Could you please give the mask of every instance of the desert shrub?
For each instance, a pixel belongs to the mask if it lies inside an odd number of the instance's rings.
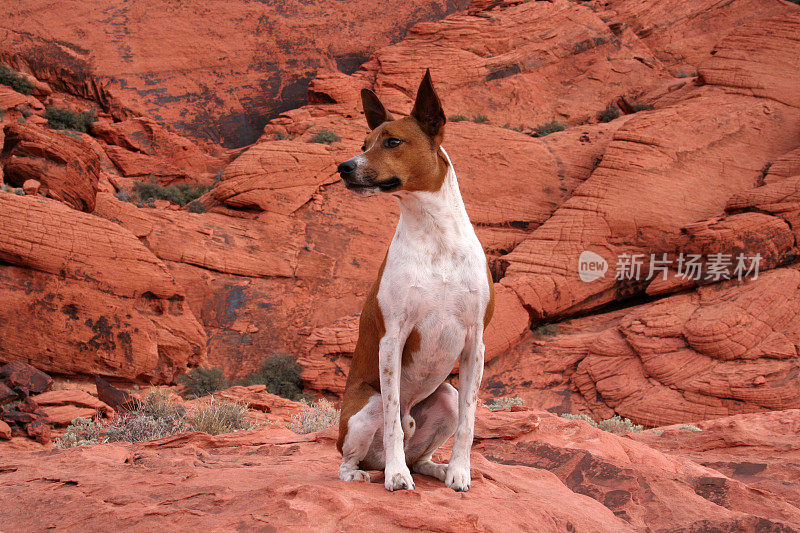
[[[97,119],[96,109],[77,113],[72,110],[50,106],[46,108],[44,117],[47,119],[47,126],[53,129],[64,130],[70,130],[85,133],[91,130],[91,126]]]
[[[454,114],[456,115],[452,115],[447,119],[451,122],[469,121],[468,120],[470,119],[465,115],[461,114]]]
[[[517,406],[523,406],[525,402],[522,398],[516,397],[499,397],[486,400],[485,403],[490,410],[495,411],[506,409]]]
[[[568,413],[560,414],[562,418],[574,420],[582,420],[599,429],[615,434],[619,434],[642,431],[643,426],[634,424],[628,419],[616,415],[611,418],[597,422],[585,414],[579,414],[575,415]]]
[[[605,431],[616,434],[621,434],[642,431],[643,426],[634,424],[627,418],[620,417],[619,415],[612,416],[612,418],[600,421],[597,425],[598,428]]]
[[[537,327],[533,330],[536,335],[543,336],[556,336],[559,332],[559,325],[555,323],[550,324],[543,324]]]
[[[473,115],[472,120],[474,123],[483,124],[487,124],[490,122],[488,116],[483,114],[479,114],[477,115]]]
[[[25,124],[27,121],[25,117],[21,116],[19,117],[17,117],[17,122],[21,124]]]
[[[206,210],[206,206],[201,202],[197,200],[194,200],[187,205],[187,211],[193,213],[204,213]]]
[[[128,412],[119,415],[112,419],[104,432],[108,442],[122,441],[137,442],[157,439],[173,435],[185,429],[186,410],[182,406],[174,403],[168,390],[156,389],[148,394],[145,400],[136,402],[133,408]]]
[[[636,112],[654,109],[653,105],[635,102],[632,106],[633,111]]]
[[[186,397],[199,397],[211,394],[228,387],[228,380],[223,371],[218,368],[205,368],[199,367],[191,370],[186,374],[180,376],[178,381],[186,387]]]
[[[338,424],[340,412],[335,407],[333,403],[324,398],[312,403],[308,403],[305,399],[300,413],[293,415],[291,423],[286,426],[296,433],[305,434],[321,430],[332,426]]]
[[[192,410],[186,418],[187,429],[215,435],[253,428],[255,424],[248,420],[248,405],[224,400],[217,400],[212,397],[209,401]]]
[[[690,431],[702,431],[700,428],[694,425],[682,425],[677,429],[681,430]]]
[[[588,423],[594,427],[598,427],[597,423],[593,419],[586,415],[581,413],[581,414],[562,413],[560,416],[561,418],[573,420],[579,420],[584,421]]]
[[[277,141],[286,140],[290,139],[290,138],[286,133],[282,131],[278,131],[273,135],[273,139]]]
[[[72,421],[63,434],[54,441],[54,445],[58,448],[66,448],[103,443],[109,439],[104,435],[104,428],[93,420],[79,417]]]
[[[132,202],[132,198],[128,192],[122,189],[121,189],[115,193],[115,196],[118,200],[126,202]]]
[[[23,117],[27,118],[33,115],[33,111],[27,106],[25,106],[21,108],[21,112]]]
[[[557,121],[552,121],[547,123],[539,125],[533,129],[537,137],[542,137],[548,135],[552,133],[562,131],[566,129],[565,125]]]
[[[599,111],[597,115],[599,122],[606,123],[612,121],[620,116],[620,110],[615,106],[610,106],[605,109],[600,111]]]
[[[506,129],[512,130],[517,132],[521,132],[523,131],[523,127],[521,126],[511,126],[511,125],[507,123],[502,126],[505,130]]]
[[[241,382],[244,385],[265,384],[268,392],[293,400],[299,400],[303,399],[301,379],[302,367],[293,356],[286,354],[274,354],[263,361],[258,370],[245,377]]]
[[[149,181],[135,181],[133,188],[134,192],[138,197],[139,202],[145,203],[149,203],[155,200],[166,200],[179,205],[183,206],[195,200],[206,193],[211,190],[211,186],[199,185],[195,185],[188,183],[180,183],[166,186],[162,186],[153,179]]]
[[[311,137],[310,142],[316,143],[329,144],[341,141],[341,138],[334,132],[330,130],[323,128]]]
[[[31,94],[35,85],[24,76],[12,70],[4,65],[0,65],[0,84],[2,84],[10,87],[16,91],[25,94]]]

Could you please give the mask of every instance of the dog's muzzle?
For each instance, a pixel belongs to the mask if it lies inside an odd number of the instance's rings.
[[[397,189],[402,185],[402,181],[397,177],[392,177],[386,180],[378,182],[365,176],[358,172],[358,165],[354,158],[339,164],[337,170],[346,187],[351,190],[362,192],[378,189],[383,192],[388,192]]]

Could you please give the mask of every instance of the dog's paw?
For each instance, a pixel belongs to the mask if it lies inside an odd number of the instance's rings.
[[[453,464],[449,464],[447,470],[445,481],[445,485],[457,492],[465,492],[470,489],[471,481],[470,469],[469,466],[462,466]]]
[[[352,469],[340,469],[339,474],[339,478],[344,481],[361,481],[370,482],[370,474],[362,470]]]
[[[435,463],[429,460],[425,461],[419,461],[412,465],[412,471],[424,475],[436,478],[440,481],[445,482],[448,465],[440,463]]]
[[[403,490],[415,490],[415,485],[409,469],[406,467],[397,471],[386,470],[385,475],[385,488],[390,491]]]

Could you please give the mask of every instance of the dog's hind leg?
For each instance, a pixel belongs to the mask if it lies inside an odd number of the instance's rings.
[[[373,394],[361,410],[351,416],[348,422],[347,435],[342,445],[342,451],[343,461],[339,470],[339,478],[345,481],[370,481],[369,474],[363,470],[359,469],[359,464],[367,454],[374,439],[375,433],[383,424],[382,402],[380,394]]]
[[[406,458],[413,472],[437,478],[441,481],[445,480],[447,468],[447,464],[434,463],[431,459],[434,452],[446,442],[454,433],[457,427],[458,405],[458,392],[449,383],[443,383],[427,398],[412,408],[411,415],[415,422],[415,431],[406,446]]]

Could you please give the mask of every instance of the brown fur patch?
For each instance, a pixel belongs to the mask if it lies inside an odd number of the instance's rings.
[[[447,164],[439,150],[439,144],[424,132],[417,120],[410,116],[397,120],[385,122],[367,135],[365,142],[367,149],[363,154],[366,159],[368,170],[373,177],[373,181],[382,182],[395,177],[400,179],[402,184],[395,192],[400,190],[413,191],[437,191],[442,187],[447,170]],[[390,138],[397,138],[404,142],[393,148],[385,147],[384,142]]]
[[[484,331],[490,322],[493,315],[495,304],[495,296],[494,285],[492,275],[487,261],[487,276],[489,285],[490,293],[490,299],[485,310],[484,319]]]

